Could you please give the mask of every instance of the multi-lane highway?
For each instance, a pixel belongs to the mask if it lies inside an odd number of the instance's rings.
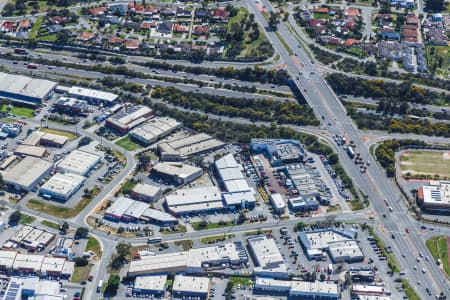
[[[426,282],[433,294],[443,293],[449,295],[448,282],[440,269],[433,263],[421,263],[426,272],[424,273],[414,270],[413,266],[418,264],[416,257],[421,253],[428,253],[424,243],[415,241],[420,241],[417,223],[405,208],[405,204],[398,189],[393,182],[386,177],[384,171],[376,165],[369,167],[367,172],[362,174],[358,168],[341,148],[339,154],[340,161],[344,164],[358,187],[369,197],[375,210],[379,215],[386,214],[387,218],[379,218],[377,227],[383,235],[384,240],[391,244],[396,258],[400,266],[406,273],[413,287]],[[348,139],[353,141],[364,160],[375,160],[361,138],[361,133],[354,125],[337,97],[328,85],[316,72],[316,65],[307,54],[285,24],[281,23],[278,27],[278,32],[295,56],[291,57],[282,44],[278,36],[272,31],[267,31],[270,40],[286,65],[287,69],[307,101],[311,105],[318,116],[322,119],[324,127],[332,134],[346,135]],[[267,28],[267,23],[262,14],[258,9],[253,1],[248,1],[247,4],[251,10],[255,12],[256,19]],[[416,292],[424,299],[430,298],[421,288],[415,288]],[[396,212],[390,214],[384,202],[385,197]],[[268,11],[273,9],[268,1],[262,0]],[[297,58],[302,62],[303,69],[296,64]],[[409,229],[410,233],[406,235],[405,228]]]

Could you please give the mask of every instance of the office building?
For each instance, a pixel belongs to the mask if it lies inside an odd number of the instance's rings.
[[[52,96],[57,83],[49,80],[37,79],[25,76],[9,74],[0,72],[0,98],[8,99],[13,101],[36,105],[40,104],[42,101],[47,99]]]
[[[282,195],[278,193],[273,193],[275,194],[270,194],[269,197],[270,200],[273,208],[275,212],[279,214],[283,214],[285,211],[286,206],[286,202]]]
[[[3,172],[3,178],[6,183],[12,186],[17,190],[21,190],[30,191],[46,176],[50,173],[53,167],[51,163],[41,159],[28,156],[15,165],[9,168]]]
[[[361,249],[356,241],[352,240],[345,241],[341,241],[329,243],[328,248],[328,252],[331,259],[334,263],[343,263],[345,262],[350,263],[359,262],[364,260],[364,256]]]
[[[254,273],[256,276],[260,276],[264,277],[284,279],[288,278],[288,272],[287,267],[281,254],[274,240],[265,236],[257,236],[248,239],[248,243],[252,258],[255,264]]]
[[[222,200],[222,196],[219,189],[215,186],[207,187],[196,188],[177,190],[173,193],[166,196],[165,203],[168,209],[172,214],[179,215],[188,214],[193,212],[197,213],[202,212],[208,212],[220,210],[224,208]]]
[[[288,203],[291,210],[295,212],[316,211],[319,207],[319,202],[314,198],[309,198],[305,199],[302,197],[294,197],[296,198],[292,198],[288,199]]]
[[[131,194],[131,196],[133,199],[145,202],[152,202],[158,200],[161,195],[161,188],[158,186],[153,185],[149,184],[139,183],[132,189]]]
[[[278,280],[267,278],[257,277],[255,283],[255,290],[267,292],[274,292],[300,299],[320,299],[335,300],[339,299],[339,285],[331,282],[321,281],[316,281],[312,282],[308,281],[296,281]]]
[[[82,187],[85,177],[77,174],[71,173],[66,173],[62,174],[60,173],[56,173],[43,185],[40,187],[39,194],[45,198],[52,198],[65,201],[67,200]]]
[[[210,285],[210,281],[209,277],[201,277],[181,275],[176,275],[173,284],[172,289],[172,293],[176,296],[180,296],[206,297],[208,296]]]
[[[418,191],[418,201],[423,209],[430,211],[439,212],[446,212],[450,211],[450,181],[430,181],[430,183],[419,188]]]
[[[148,120],[152,114],[152,110],[146,106],[138,105],[136,106],[131,106],[121,110],[110,117],[106,121],[105,125],[111,129],[120,133],[121,134],[126,134],[132,129]]]
[[[107,106],[111,106],[115,102],[118,100],[118,95],[108,92],[96,90],[75,86],[74,86],[69,89],[68,96],[87,101],[91,104],[97,105],[102,104]]]
[[[182,161],[194,155],[198,155],[203,153],[221,148],[226,144],[204,133],[195,134],[184,131],[180,131],[174,133],[162,141],[158,145],[158,151],[160,155],[160,159],[164,161]]]
[[[77,174],[83,176],[87,176],[90,171],[99,163],[102,158],[101,156],[88,152],[76,149],[68,155],[61,161],[57,163],[57,167],[60,172],[65,173],[67,172]]]
[[[298,140],[282,139],[252,139],[250,145],[250,150],[254,153],[260,154],[264,154],[270,162],[272,166],[280,166],[287,163],[291,163],[302,162],[305,157],[305,151],[302,144]]]
[[[132,138],[141,144],[147,146],[166,136],[181,126],[181,123],[172,118],[164,117],[156,117],[151,119],[140,127],[133,129],[130,133],[130,137]]]
[[[153,167],[152,172],[156,173],[158,176],[163,177],[168,179],[174,183],[179,184],[187,184],[200,177],[203,173],[203,169],[201,168],[186,164],[162,162],[157,164]]]
[[[74,98],[66,97],[61,97],[55,102],[54,106],[57,110],[71,115],[76,114],[82,114],[87,113],[89,112],[89,108],[88,103],[87,101]]]
[[[136,201],[126,197],[118,197],[114,202],[105,212],[105,218],[117,221],[120,221],[125,213]]]

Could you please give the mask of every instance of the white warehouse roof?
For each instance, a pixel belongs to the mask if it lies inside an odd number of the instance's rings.
[[[81,175],[85,176],[89,171],[91,169],[100,161],[101,157],[98,155],[83,151],[79,150],[74,150],[60,162],[58,164],[58,168],[66,172],[70,172]]]
[[[29,77],[20,75],[16,75],[0,72],[0,93],[7,93],[14,94],[19,96],[23,96],[35,98],[43,99],[56,87],[57,83],[52,81],[40,79],[36,79]]]
[[[69,197],[73,192],[79,188],[86,178],[77,174],[71,173],[67,173],[63,174],[59,173],[56,173],[41,187],[40,192],[45,194],[47,192],[54,194],[59,195],[65,198]]]
[[[118,97],[118,95],[108,92],[97,90],[80,87],[76,86],[72,86],[69,90],[69,95],[77,97],[86,98],[97,99],[103,101],[111,102],[115,101]]]
[[[3,175],[5,182],[18,185],[26,189],[32,188],[31,186],[39,181],[42,176],[49,172],[52,167],[51,163],[41,159],[28,156],[21,161],[16,165],[4,171]]]

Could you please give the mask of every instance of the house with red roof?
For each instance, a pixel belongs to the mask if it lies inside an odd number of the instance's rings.
[[[192,34],[199,36],[206,35],[208,35],[209,31],[209,29],[208,25],[195,25],[193,29]]]
[[[129,50],[134,50],[138,49],[141,43],[140,40],[134,39],[130,39],[132,40],[126,40],[124,44],[125,48]]]
[[[343,45],[346,47],[350,47],[356,44],[359,44],[360,42],[361,41],[354,39],[350,38],[346,40]]]
[[[77,39],[83,41],[89,41],[94,37],[94,33],[90,32],[82,32],[82,33],[78,35]]]
[[[230,13],[223,7],[219,7],[214,10],[212,15],[214,20],[221,22],[228,22],[229,16]]]
[[[107,11],[107,7],[95,7],[97,8],[92,8],[88,11],[91,16],[97,17],[103,15]]]
[[[184,26],[180,24],[176,23],[174,25],[173,23],[172,31],[175,33],[183,33],[187,31],[187,28]]]

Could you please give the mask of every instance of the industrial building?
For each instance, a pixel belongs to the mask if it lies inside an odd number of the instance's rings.
[[[446,212],[450,211],[450,181],[430,181],[429,185],[424,185],[418,189],[418,201],[423,209],[430,211],[439,212]]]
[[[141,216],[140,219],[145,222],[150,223],[154,223],[163,226],[167,226],[171,225],[176,224],[178,223],[178,219],[170,214],[151,208],[147,208]]]
[[[116,221],[120,221],[122,218],[124,214],[136,201],[126,197],[118,197],[114,202],[105,212],[105,218],[111,219]]]
[[[123,214],[121,219],[125,222],[135,222],[139,220],[149,206],[148,204],[143,202],[137,201],[133,201],[133,202]]]
[[[88,102],[84,100],[80,100],[75,98],[65,97],[62,97],[58,98],[54,105],[55,109],[62,112],[69,114],[81,114],[89,112],[89,109]]]
[[[68,96],[87,101],[91,104],[97,105],[101,104],[109,106],[113,104],[118,99],[119,95],[108,92],[91,89],[75,86],[74,86],[69,89]]]
[[[45,198],[51,198],[66,201],[67,200],[82,187],[85,177],[77,174],[71,173],[66,173],[62,174],[60,173],[56,173],[43,185],[40,187],[39,194]]]
[[[155,142],[159,139],[169,134],[181,126],[181,123],[172,118],[164,117],[156,117],[151,119],[146,123],[139,127],[134,129],[130,133],[130,137],[137,141],[141,144],[147,146]]]
[[[321,281],[316,281],[312,282],[308,281],[292,281],[278,280],[267,278],[257,277],[255,283],[255,290],[280,293],[301,299],[325,299],[330,300],[339,299],[340,295],[339,290],[339,285],[331,282]]]
[[[121,110],[110,117],[106,120],[105,125],[111,129],[118,132],[122,134],[126,134],[132,129],[148,120],[152,114],[152,110],[146,106],[140,105],[135,106],[131,106]]]
[[[36,105],[40,104],[44,100],[52,96],[57,83],[52,81],[40,79],[36,79],[26,76],[9,74],[0,72],[0,98],[3,98],[18,102]]]
[[[254,273],[256,276],[260,276],[264,277],[285,279],[289,277],[287,267],[281,254],[274,240],[265,236],[257,236],[248,239],[248,242],[250,253],[255,264]]]
[[[21,133],[22,128],[22,124],[20,123],[0,122],[0,127],[1,131],[0,133],[2,138],[11,137],[15,137]]]
[[[216,172],[218,176],[219,182],[227,192],[223,196],[227,207],[232,208],[237,208],[241,209],[248,208],[252,209],[256,205],[255,190],[249,186],[241,170],[242,166],[237,162],[232,154],[228,154],[217,160],[215,163]]]
[[[364,282],[373,282],[375,279],[375,272],[373,268],[368,268],[361,267],[359,268],[350,268],[349,273],[353,282],[363,281]]]
[[[270,201],[275,212],[279,214],[283,214],[285,212],[286,206],[286,202],[282,195],[278,193],[272,193],[274,194],[270,194],[269,197]]]
[[[381,296],[385,294],[385,289],[383,285],[367,284],[360,284],[356,283],[358,284],[352,284],[351,291],[352,295],[366,295],[377,296]]]
[[[291,210],[295,212],[316,211],[319,207],[319,202],[314,198],[310,198],[304,199],[304,198],[300,196],[301,197],[292,198],[288,199],[288,204]]]
[[[60,172],[67,173],[65,172],[77,174],[83,176],[87,176],[90,170],[91,170],[101,161],[102,157],[98,155],[88,152],[81,150],[77,149],[73,151],[57,164],[57,167]]]
[[[37,228],[30,226],[26,225],[23,226],[10,237],[9,240],[24,248],[29,249],[34,251],[45,248],[47,246],[55,239],[56,235],[50,232]]]
[[[38,158],[42,158],[43,157],[47,154],[47,150],[45,148],[37,146],[24,145],[20,145],[15,149],[14,153],[18,155],[19,156],[30,156]]]
[[[354,241],[355,233],[356,232],[348,230],[343,232],[332,229],[323,229],[306,232],[300,232],[298,236],[301,244],[306,253],[308,259],[312,259],[321,260],[327,251],[334,263],[347,262],[355,262],[363,260],[364,256],[358,244]]]
[[[166,289],[167,275],[153,275],[151,276],[139,276],[135,278],[133,290],[134,293],[143,294],[150,294],[158,296],[162,296]]]
[[[69,140],[68,137],[60,135],[45,132],[41,131],[33,131],[23,142],[24,145],[35,146],[41,145],[43,146],[56,147],[60,148],[64,146],[67,142]]]
[[[222,196],[220,190],[215,186],[211,186],[209,187],[204,187],[178,190],[171,194],[166,196],[165,203],[169,211],[170,212],[176,215],[180,215],[187,214],[194,212],[208,212],[220,210],[224,208],[222,200]]]
[[[286,167],[286,171],[293,185],[298,191],[300,195],[306,199],[315,198],[320,199],[321,195],[317,186],[310,174],[306,170],[302,164],[287,164]]]
[[[172,290],[173,295],[178,296],[198,297],[207,298],[209,292],[210,284],[210,277],[201,277],[181,275],[176,275],[173,283]]]
[[[157,164],[152,168],[152,172],[156,173],[158,176],[163,177],[168,179],[174,183],[179,184],[187,184],[200,177],[203,173],[203,169],[201,168],[186,164],[162,162]]]
[[[150,203],[151,202],[158,200],[161,195],[161,188],[158,186],[147,184],[142,183],[138,183],[131,191],[131,194],[130,194],[133,199],[141,201]]]
[[[33,157],[27,156],[18,163],[4,171],[2,175],[5,182],[6,183],[12,186],[17,190],[21,190],[30,191],[46,176],[50,173],[53,167],[51,163],[41,159]]]
[[[75,263],[67,260],[64,258],[39,255],[6,250],[0,250],[0,270],[7,272],[18,272],[24,274],[33,274],[40,273],[42,276],[49,277],[70,278],[74,271]]]
[[[183,272],[190,274],[202,274],[205,269],[215,269],[219,268],[223,269],[226,264],[239,265],[248,261],[248,257],[243,246],[239,241],[234,243],[228,243],[221,245],[192,249],[188,251],[146,256],[142,256],[140,260],[131,261],[128,272],[128,276],[133,277],[142,275],[161,274],[173,274]]]
[[[250,145],[250,149],[253,153],[260,154],[264,154],[270,162],[272,166],[280,166],[289,163],[303,162],[305,158],[305,151],[303,145],[299,141],[288,139],[252,139]]]
[[[209,151],[213,151],[222,147],[226,144],[204,133],[195,134],[184,131],[179,131],[174,133],[167,138],[161,141],[158,145],[158,151],[160,155],[160,159],[164,161],[182,161],[194,155],[198,155]]]

